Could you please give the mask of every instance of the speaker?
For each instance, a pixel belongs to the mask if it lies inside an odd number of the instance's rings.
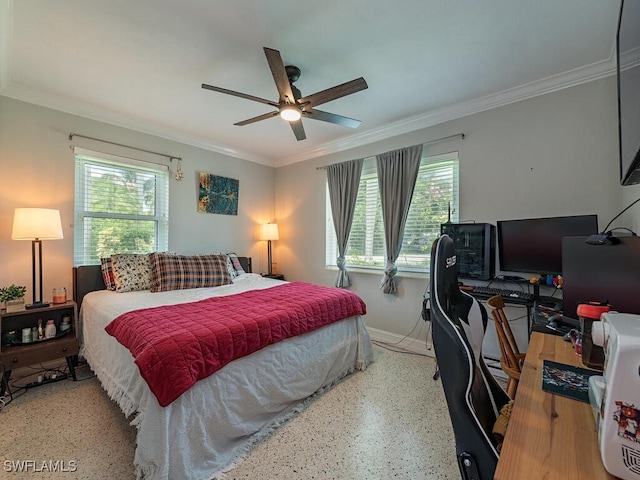
[[[453,240],[456,251],[458,274],[460,278],[487,280],[493,279],[495,272],[495,253],[496,231],[495,226],[487,223],[446,223],[441,225],[441,234],[446,234]]]

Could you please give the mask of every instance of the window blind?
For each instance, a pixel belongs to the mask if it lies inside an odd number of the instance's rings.
[[[74,246],[74,261],[75,265],[100,264],[100,258],[119,253],[147,253],[168,249],[168,169],[163,166],[150,166],[143,163],[103,154],[93,155],[76,151]]]

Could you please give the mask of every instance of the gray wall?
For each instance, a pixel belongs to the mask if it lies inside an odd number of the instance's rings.
[[[336,271],[325,268],[325,172],[315,167],[365,156],[462,132],[467,138],[428,146],[428,152],[435,154],[458,150],[460,159],[460,219],[494,223],[506,219],[589,213],[598,213],[601,228],[626,205],[640,196],[640,187],[619,187],[617,155],[617,124],[615,81],[613,77],[520,102],[358,148],[275,169],[152,136],[2,97],[0,103],[0,287],[13,283],[31,285],[29,243],[10,240],[14,208],[28,205],[61,209],[65,240],[44,242],[44,291],[47,298],[54,286],[71,287],[71,268],[73,264],[73,229],[74,160],[67,134],[73,132],[152,150],[183,156],[184,181],[170,181],[170,249],[180,253],[226,252],[231,250],[254,257],[255,271],[266,271],[266,244],[257,240],[259,224],[275,220],[279,223],[281,240],[274,242],[274,259],[288,280],[301,280],[332,285]],[[419,319],[422,297],[428,285],[428,276],[400,277],[399,295],[384,295],[380,289],[381,274],[352,272],[353,290],[362,296],[368,305],[367,325],[379,334],[387,334],[391,340],[408,334],[422,342],[427,330]],[[196,174],[201,171],[240,179],[239,216],[197,214]],[[81,139],[73,139],[76,146],[155,161],[163,160]],[[640,204],[615,223],[639,230]]]
[[[185,254],[235,251],[254,258],[256,270],[267,269],[264,242],[257,241],[259,224],[273,221],[275,214],[275,169],[212,152],[0,96],[0,287],[14,283],[28,286],[27,303],[31,303],[31,248],[29,242],[11,240],[13,213],[16,207],[39,207],[60,209],[65,239],[43,242],[44,298],[50,299],[53,286],[65,286],[70,293],[72,287],[74,200],[74,154],[70,147],[72,143],[79,147],[161,163],[169,163],[163,158],[75,137],[71,143],[67,136],[72,132],[158,152],[183,156],[183,182],[170,181],[170,201],[169,250]],[[237,216],[197,213],[197,184],[199,171],[239,179],[239,211]]]
[[[617,122],[615,78],[610,78],[553,93],[477,114],[392,139],[301,163],[279,168],[276,176],[277,214],[282,240],[276,243],[274,257],[289,280],[301,279],[331,285],[337,272],[325,268],[325,172],[315,167],[362,157],[463,132],[467,138],[430,145],[428,151],[435,154],[458,150],[460,160],[460,219],[494,223],[498,220],[564,215],[597,213],[601,228],[633,199],[638,198],[638,190],[626,192],[619,186],[617,152]],[[400,338],[410,333],[412,337],[423,337],[427,332],[419,319],[422,297],[428,285],[428,276],[406,277],[400,275],[399,295],[384,295],[380,289],[381,273],[350,272],[353,288],[366,302],[368,311],[366,321],[368,327],[391,333]],[[626,217],[626,226],[637,222],[638,213]],[[630,211],[640,212],[640,205]]]

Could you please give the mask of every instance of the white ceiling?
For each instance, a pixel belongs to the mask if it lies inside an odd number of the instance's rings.
[[[235,0],[0,0],[0,94],[273,166],[279,166],[375,141],[511,102],[615,73],[614,46],[619,0],[320,0]],[[297,65],[303,72],[296,85],[304,96],[362,76],[370,88],[322,105],[320,109],[363,121],[357,130],[313,120],[303,120],[308,139],[298,142],[286,122],[278,117],[240,127],[232,124],[270,111],[270,106],[202,89],[202,82],[276,101],[277,91],[263,51],[264,46],[279,50],[285,63]]]

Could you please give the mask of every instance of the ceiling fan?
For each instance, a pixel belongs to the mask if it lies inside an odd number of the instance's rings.
[[[301,121],[301,117],[323,121],[351,128],[357,128],[362,121],[315,109],[316,106],[357,92],[368,88],[366,81],[362,77],[307,96],[302,98],[301,91],[292,84],[298,80],[301,72],[297,66],[285,66],[283,62],[279,51],[264,47],[264,51],[274,79],[279,95],[279,100],[277,102],[211,85],[202,84],[202,88],[251,100],[275,107],[277,110],[236,123],[233,125],[243,126],[280,115],[284,119],[288,121],[298,141],[306,139],[306,135]]]

